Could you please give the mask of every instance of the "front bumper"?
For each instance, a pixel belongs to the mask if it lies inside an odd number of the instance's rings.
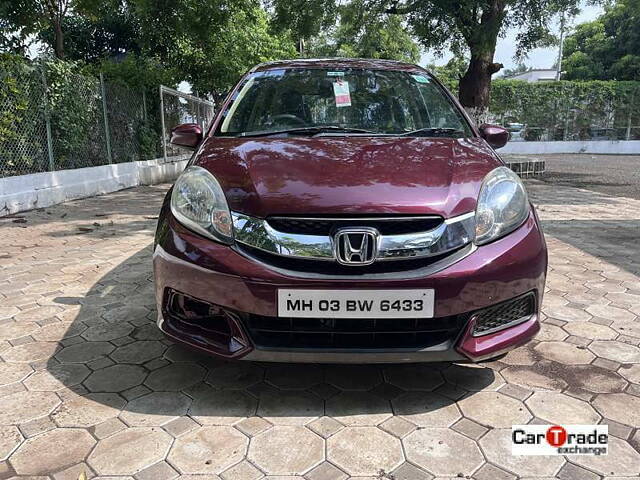
[[[171,338],[197,349],[230,358],[263,361],[336,363],[381,363],[447,361],[481,361],[498,356],[530,340],[539,330],[538,314],[544,288],[547,263],[546,247],[534,213],[518,230],[495,242],[463,253],[456,262],[423,275],[414,273],[377,274],[364,278],[299,274],[272,268],[231,248],[198,236],[181,226],[165,207],[160,217],[153,258],[159,327]],[[247,316],[277,318],[277,292],[279,288],[346,289],[364,289],[431,288],[435,290],[434,320],[454,317],[462,319],[459,331],[450,337],[424,347],[396,348],[300,348],[296,345],[276,346],[256,345],[247,327]],[[166,304],[168,292],[180,292],[220,308],[229,318],[228,338],[233,338],[230,345],[204,338],[202,333],[176,328],[170,320]],[[520,296],[532,291],[536,299],[535,313],[517,325],[479,337],[472,336],[474,312]]]

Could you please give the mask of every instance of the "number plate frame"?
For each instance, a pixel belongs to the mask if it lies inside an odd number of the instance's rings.
[[[363,290],[293,289],[278,289],[278,317],[307,318],[359,318],[363,319],[372,318],[430,318],[434,316],[435,293],[434,289],[405,289],[383,290],[379,289]],[[411,309],[407,310],[407,301],[411,301]],[[422,300],[422,310],[418,309],[419,305],[418,300]],[[389,307],[386,311],[384,302],[388,302]],[[371,309],[366,310],[369,304]],[[399,306],[400,310],[393,308]],[[397,301],[401,302],[394,305]]]

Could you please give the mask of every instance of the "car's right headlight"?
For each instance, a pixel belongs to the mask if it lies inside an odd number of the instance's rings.
[[[233,243],[233,227],[230,213],[224,192],[213,175],[205,169],[197,166],[190,166],[180,175],[173,188],[170,205],[172,213],[176,219],[186,227],[200,234],[222,243],[229,244]]]
[[[504,236],[522,225],[529,215],[529,202],[525,188],[520,178],[510,168],[502,166],[495,169],[488,173],[482,183],[476,209],[476,223],[475,242],[477,246],[488,243]]]

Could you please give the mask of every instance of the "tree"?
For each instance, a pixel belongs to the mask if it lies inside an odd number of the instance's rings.
[[[81,0],[3,0],[0,4],[0,18],[2,18],[3,43],[7,44],[7,39],[14,39],[9,43],[13,50],[24,49],[25,43],[30,36],[37,35],[47,29],[51,29],[53,41],[52,46],[56,57],[62,59],[65,55],[63,24],[71,11],[80,12],[88,9],[92,6],[89,1]]]
[[[548,45],[554,41],[548,26],[553,17],[559,12],[575,13],[580,0],[368,0],[370,7],[381,13],[389,13],[403,16],[411,28],[411,32],[425,48],[433,49],[440,53],[448,49],[459,55],[469,53],[469,62],[465,73],[459,81],[459,99],[466,108],[485,110],[489,105],[491,77],[504,66],[494,61],[497,39],[509,28],[515,27],[519,29],[517,49],[517,55],[522,56],[531,48]]]
[[[469,59],[462,56],[454,56],[445,65],[439,66],[431,64],[426,67],[433,72],[438,78],[442,82],[451,90],[457,90],[460,80],[466,71]]]
[[[378,58],[390,59],[416,63],[420,60],[420,49],[408,32],[400,17],[392,15],[378,15],[367,10],[363,2],[355,0],[350,3],[340,6],[338,12],[339,18],[337,26],[322,33],[310,47],[310,53],[315,56]]]
[[[320,36],[324,29],[328,28],[335,24],[336,18],[336,0],[269,0],[269,6],[274,10],[274,24],[279,31],[283,32],[287,31],[291,33],[297,44],[298,54],[305,54],[305,45],[311,39]]]
[[[605,6],[605,13],[596,20],[578,25],[572,34],[566,38],[563,59],[564,78],[570,80],[640,80],[640,0],[619,0],[615,5]]]

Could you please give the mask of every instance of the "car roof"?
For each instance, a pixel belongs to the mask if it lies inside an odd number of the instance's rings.
[[[399,61],[383,59],[345,58],[317,58],[309,59],[298,59],[282,60],[267,62],[260,64],[251,69],[252,72],[291,68],[364,68],[378,70],[413,71],[426,71],[425,69],[417,65]]]

